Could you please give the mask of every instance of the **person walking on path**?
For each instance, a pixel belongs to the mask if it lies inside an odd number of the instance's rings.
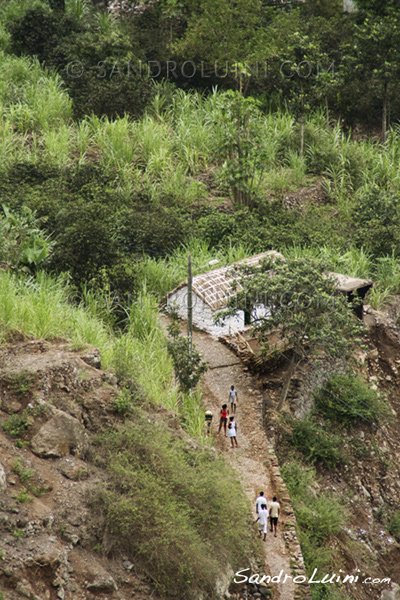
[[[264,495],[264,491],[260,491],[260,493],[256,500],[256,511],[257,515],[259,515],[261,506],[263,505],[267,506],[267,501]]]
[[[213,413],[210,411],[208,409],[205,413],[206,434],[208,436],[210,435],[211,429],[211,425],[213,417]]]
[[[267,532],[268,526],[268,518],[269,514],[268,509],[266,504],[262,504],[260,508],[260,511],[257,518],[254,522],[255,523],[259,522],[259,534],[261,538],[262,532],[264,535],[263,540],[265,543],[266,539]]]
[[[236,443],[236,447],[238,447],[237,437],[237,425],[234,419],[234,416],[231,416],[230,419],[228,429],[228,436],[230,439],[232,448],[234,448]]]
[[[229,413],[229,411],[226,404],[223,404],[222,407],[220,414],[220,421],[218,433],[219,434],[223,425],[224,426],[224,430],[225,436],[226,438],[227,432],[226,434],[227,428],[227,420]]]
[[[274,529],[274,537],[277,537],[277,526],[280,510],[280,505],[275,496],[274,496],[272,502],[269,507],[270,525],[271,533]]]
[[[230,399],[232,413],[235,414],[236,412],[236,405],[238,398],[237,390],[236,390],[234,385],[231,385],[231,388],[229,392],[229,401]]]

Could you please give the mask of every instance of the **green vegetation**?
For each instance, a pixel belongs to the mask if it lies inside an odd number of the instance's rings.
[[[27,501],[32,501],[33,497],[28,491],[25,487],[22,487],[18,494],[15,497],[16,504],[17,503],[23,503]]]
[[[21,463],[21,461],[18,457],[13,463],[12,466],[12,470],[18,475],[21,482],[22,483],[24,483],[31,479],[34,474],[34,470],[30,469],[24,469]]]
[[[363,329],[359,321],[351,311],[351,307],[344,295],[336,293],[336,282],[334,278],[326,275],[326,265],[320,260],[302,257],[290,257],[286,260],[272,255],[266,258],[261,265],[255,267],[241,266],[237,269],[238,280],[242,288],[229,303],[230,308],[222,312],[222,316],[235,313],[239,308],[251,314],[258,303],[269,307],[268,316],[260,316],[255,312],[253,329],[264,353],[269,350],[268,333],[279,328],[281,336],[290,350],[291,356],[286,377],[277,409],[281,410],[287,397],[291,381],[299,365],[311,355],[315,359],[321,354],[333,357],[348,357],[355,343],[360,343]]]
[[[174,368],[179,385],[182,391],[187,393],[197,386],[201,376],[207,369],[207,364],[201,360],[201,354],[194,348],[189,352],[188,342],[187,338],[181,335],[177,316],[174,312],[172,315],[172,321],[168,326],[169,339],[167,341],[167,348],[172,358],[174,364]]]
[[[21,539],[24,535],[24,531],[21,529],[17,529],[13,531],[12,534],[16,539]]]
[[[291,420],[292,430],[288,437],[289,443],[304,456],[305,460],[313,464],[318,464],[323,466],[328,469],[333,470],[346,460],[346,456],[341,446],[341,438],[337,435],[332,434],[326,430],[325,426],[311,417],[303,420]]]
[[[49,489],[42,483],[37,476],[35,469],[25,469],[21,463],[19,458],[13,462],[12,467],[13,472],[17,474],[22,484],[24,484],[16,499],[17,502],[23,502],[27,500],[32,500],[30,493],[37,497],[44,495]]]
[[[24,434],[29,425],[27,419],[26,413],[21,414],[23,415],[14,414],[10,416],[6,422],[4,422],[2,426],[4,431],[13,437],[18,437]]]
[[[341,532],[346,523],[346,514],[344,506],[332,495],[328,492],[322,493],[316,491],[317,476],[314,469],[297,461],[291,461],[283,465],[281,472],[289,491],[296,514],[297,526],[297,532],[305,561],[308,575],[310,576],[315,568],[324,573],[334,572],[335,551],[330,542]],[[313,600],[332,600],[341,598],[337,588],[332,590],[332,586],[323,584],[313,587]]]
[[[115,432],[108,432],[99,438],[98,462],[106,471],[111,483],[106,489],[99,490],[95,503],[104,515],[99,536],[100,540],[105,529],[113,541],[111,551],[119,549],[126,553],[150,575],[160,592],[173,591],[183,597],[195,597],[199,588],[211,595],[219,570],[241,565],[253,551],[249,512],[247,504],[232,473],[220,458],[201,446],[193,447],[188,438],[177,443],[161,415],[155,414],[151,423],[137,408],[131,421]],[[227,527],[227,509],[229,513],[229,522],[235,523],[235,527]],[[232,503],[232,493],[236,499]]]
[[[400,538],[400,513],[396,511],[390,518],[388,525],[388,532],[395,537],[396,541],[399,542]]]
[[[281,404],[299,359],[346,353],[356,328],[340,299],[331,297],[322,270],[371,279],[375,282],[366,302],[381,310],[400,292],[400,168],[399,20],[394,1],[358,0],[359,13],[343,14],[341,0],[292,2],[283,10],[270,1],[218,0],[146,2],[122,15],[97,9],[91,0],[9,0],[0,6],[0,343],[15,335],[67,340],[75,350],[89,344],[100,348],[103,368],[115,371],[121,390],[113,404],[122,428],[105,434],[99,460],[104,462],[113,483],[96,498],[106,517],[102,526],[140,563],[162,592],[176,586],[182,597],[195,592],[210,594],[219,570],[248,558],[250,548],[243,499],[235,486],[235,526],[215,528],[224,521],[222,502],[230,476],[207,452],[209,441],[204,439],[204,409],[196,384],[203,367],[196,352],[188,359],[185,340],[175,333],[168,342],[159,319],[157,303],[187,276],[187,254],[200,266],[217,257],[220,267],[271,248],[283,253],[294,277],[276,278],[275,297],[291,288],[292,304],[274,314],[275,324],[280,323],[295,352]],[[316,411],[303,421],[282,421],[284,449],[317,467],[332,469],[349,459],[369,456],[369,444],[354,443],[348,455],[337,438],[341,433],[350,439],[359,423],[373,425],[386,414],[373,391],[351,374],[332,376],[315,395]],[[306,507],[296,490],[297,470],[286,465],[288,484],[295,501],[302,544],[308,567],[330,565],[334,558],[328,542],[339,530],[340,509],[329,495],[313,496],[309,466],[304,470],[303,493],[313,498]],[[149,425],[142,411],[175,411],[187,433],[198,441],[196,453],[175,442],[157,420]],[[32,410],[11,416],[2,426],[22,447],[30,417],[42,417],[46,408],[35,403]],[[18,396],[28,393],[32,383],[22,377],[9,385]],[[151,499],[160,494],[165,502],[162,523]],[[331,302],[329,311],[306,301],[319,296]],[[16,464],[28,489],[32,479]],[[331,592],[325,588],[313,594],[325,600]],[[396,536],[396,514],[389,525]]]
[[[376,392],[364,383],[361,378],[351,373],[344,375],[335,375],[329,378],[326,384],[315,393],[315,404],[316,410],[326,418],[349,427],[354,426],[362,422],[369,425],[376,425],[379,419],[384,413],[384,406],[379,400]]]

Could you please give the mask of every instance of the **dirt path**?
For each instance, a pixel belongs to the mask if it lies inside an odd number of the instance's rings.
[[[264,431],[262,421],[262,394],[257,388],[257,383],[254,377],[243,370],[243,365],[232,351],[206,334],[196,331],[193,337],[196,347],[210,367],[202,379],[203,400],[207,409],[212,411],[214,415],[212,428],[213,434],[217,434],[220,408],[223,403],[228,403],[229,389],[233,383],[238,391],[238,404],[235,419],[238,425],[238,438],[239,448],[231,449],[229,438],[225,438],[222,430],[216,445],[226,454],[231,466],[236,469],[243,486],[253,506],[261,489],[269,501],[277,491],[270,474],[270,457],[272,450]],[[264,573],[278,576],[282,569],[284,574],[292,575],[290,556],[282,536],[282,527],[286,517],[282,513],[278,528],[278,535],[276,539],[269,530],[265,547],[265,567]],[[289,579],[285,584],[278,583],[274,598],[281,600],[294,600],[296,587]],[[253,534],[257,535],[256,525]]]

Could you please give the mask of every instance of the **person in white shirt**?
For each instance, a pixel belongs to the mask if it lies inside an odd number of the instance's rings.
[[[264,535],[263,539],[264,543],[266,541],[266,537],[268,526],[268,518],[269,514],[268,509],[266,504],[262,504],[260,508],[260,511],[258,517],[255,522],[259,521],[259,534],[261,538],[262,532]]]
[[[230,439],[232,448],[234,448],[236,443],[236,447],[238,447],[237,436],[237,425],[235,421],[233,416],[232,415],[229,419],[228,432],[228,436]]]
[[[265,497],[264,496],[264,492],[262,491],[260,491],[260,495],[257,497],[256,502],[256,510],[257,516],[260,512],[260,509],[261,505],[267,505],[267,501]]]

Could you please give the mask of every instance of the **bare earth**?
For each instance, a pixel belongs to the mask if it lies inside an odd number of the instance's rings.
[[[262,489],[269,502],[276,493],[275,483],[272,479],[269,470],[272,449],[267,439],[262,422],[262,407],[263,401],[262,392],[257,389],[257,381],[253,376],[244,370],[236,355],[220,342],[201,332],[195,332],[193,337],[196,347],[210,367],[202,379],[203,401],[207,410],[213,411],[212,435],[217,436],[220,409],[223,403],[230,405],[228,401],[230,386],[234,384],[238,392],[238,401],[235,419],[237,421],[238,433],[237,437],[239,448],[231,449],[229,438],[225,437],[222,429],[218,437],[217,447],[226,454],[231,466],[237,470],[240,480],[254,508],[254,520],[256,517],[255,500]],[[265,546],[265,574],[278,575],[282,569],[284,574],[291,575],[290,557],[281,534],[281,529],[286,516],[282,512],[278,525],[278,534],[276,538],[269,530]],[[294,600],[296,586],[289,579],[285,584],[278,582],[274,597],[280,600]],[[257,526],[254,524],[254,535],[257,535]]]

